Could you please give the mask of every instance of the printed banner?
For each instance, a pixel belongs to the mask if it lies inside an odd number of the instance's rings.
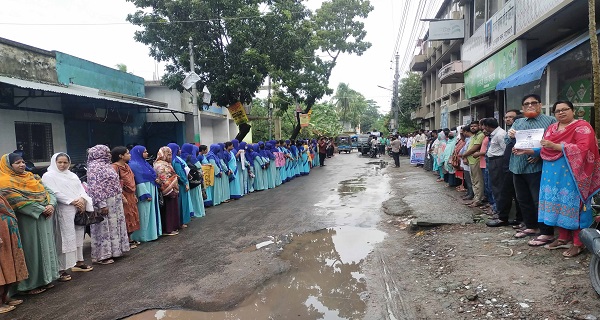
[[[214,185],[214,178],[215,174],[213,165],[209,164],[205,164],[203,165],[202,166],[202,170],[204,178],[205,187],[215,186]]]
[[[309,124],[310,119],[308,114],[299,114],[300,124],[301,127],[307,127]]]
[[[235,104],[231,105],[227,108],[232,117],[237,125],[243,124],[248,122],[248,118],[246,114],[245,110],[241,102],[236,102]]]
[[[425,157],[426,153],[426,145],[422,144],[420,144],[411,148],[410,160],[410,164],[424,164]]]

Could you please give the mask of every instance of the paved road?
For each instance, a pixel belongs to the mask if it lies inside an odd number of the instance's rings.
[[[285,272],[290,264],[275,258],[269,250],[246,250],[250,247],[274,236],[318,230],[326,227],[343,226],[375,227],[381,219],[381,203],[388,197],[389,185],[388,175],[382,173],[387,169],[378,160],[362,158],[353,153],[338,155],[327,161],[327,167],[314,169],[309,176],[298,178],[275,189],[251,194],[238,201],[208,209],[206,217],[192,221],[189,227],[176,237],[164,237],[154,242],[144,244],[109,266],[95,266],[94,272],[73,274],[73,280],[67,283],[58,283],[56,287],[38,296],[26,297],[25,303],[9,314],[9,319],[118,319],[147,309],[164,308],[178,308],[211,311],[229,309],[241,301],[272,276]]]

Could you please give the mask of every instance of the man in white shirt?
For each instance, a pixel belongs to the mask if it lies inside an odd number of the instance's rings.
[[[507,132],[499,126],[498,121],[494,118],[487,118],[482,120],[483,129],[489,133],[489,140],[486,155],[488,159],[487,167],[490,181],[491,189],[494,199],[500,199],[503,187],[504,180],[504,154],[506,147],[505,137]],[[501,223],[496,223],[499,225],[508,225],[507,219]]]

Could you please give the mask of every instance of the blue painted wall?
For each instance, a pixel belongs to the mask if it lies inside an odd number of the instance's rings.
[[[55,51],[56,57],[56,69],[58,77],[58,82],[64,85],[74,84],[119,93],[140,97],[145,97],[144,79],[140,77],[73,56],[61,52]]]

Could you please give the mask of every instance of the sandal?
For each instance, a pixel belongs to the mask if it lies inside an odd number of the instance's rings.
[[[29,295],[37,295],[42,293],[46,291],[46,289],[42,287],[38,287],[40,288],[37,288],[24,292],[24,294]]]
[[[15,306],[19,305],[23,303],[23,300],[17,299],[11,299],[7,301],[6,300],[6,305],[11,306]]]
[[[15,306],[5,305],[0,305],[0,314],[3,314],[11,311],[15,309]]]
[[[480,202],[472,202],[471,204],[467,205],[467,207],[472,208],[474,208],[482,206],[482,203]]]
[[[573,245],[573,246],[564,252],[563,251],[563,256],[569,258],[574,257],[582,253],[585,249],[584,247],[580,246]]]
[[[77,272],[85,272],[92,271],[93,269],[93,267],[85,264],[80,264],[82,265],[76,265],[70,269],[72,270],[70,271]]]
[[[535,236],[539,233],[536,232],[526,231],[528,229],[523,229],[525,230],[522,230],[513,235],[513,237],[519,239],[528,237]]]
[[[512,228],[516,230],[523,230],[521,229],[525,228],[525,224],[522,222],[516,225],[513,225]]]
[[[42,287],[47,290],[48,289],[50,289],[54,288],[55,285],[51,283],[48,284]]]
[[[70,276],[68,273],[64,272],[62,274],[61,272],[59,279],[58,277],[58,281],[62,282],[66,282],[72,280],[71,274]]]
[[[533,239],[528,242],[528,245],[534,247],[544,246],[548,244],[552,243],[556,240],[552,237],[550,238],[542,238],[542,235],[539,236]]]
[[[101,260],[96,262],[97,264],[106,265],[113,264],[114,262],[114,260],[112,259],[103,259],[105,260]]]
[[[572,247],[572,243],[570,241],[561,239],[556,239],[555,241],[551,243],[544,246],[544,248],[551,250],[559,249],[563,248],[565,249],[569,249]]]

